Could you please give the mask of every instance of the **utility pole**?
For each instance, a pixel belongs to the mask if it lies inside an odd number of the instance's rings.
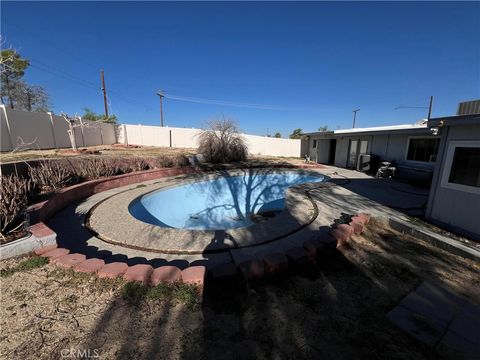
[[[396,110],[401,109],[428,109],[427,121],[428,120],[430,120],[432,111],[433,103],[433,96],[430,96],[429,106],[398,106],[394,109]]]
[[[433,96],[430,96],[430,100],[428,114],[427,120],[430,120],[431,116],[433,101]]]
[[[105,118],[108,119],[109,115],[108,113],[107,96],[105,82],[104,75],[104,71],[102,68],[101,73],[101,75],[102,89],[104,101],[105,114]]]
[[[159,90],[157,93],[160,99],[160,122],[162,128],[164,126],[163,113],[163,99],[165,95],[163,90]]]
[[[357,110],[353,110],[353,128],[355,128],[356,114],[359,110],[360,112],[360,109],[355,109]]]

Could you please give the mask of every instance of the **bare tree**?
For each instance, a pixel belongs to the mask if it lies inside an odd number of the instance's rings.
[[[61,115],[68,124],[69,128],[67,131],[71,145],[73,151],[77,151],[76,137],[75,136],[76,132],[75,129],[80,128],[82,132],[84,128],[94,127],[99,129],[103,120],[92,121],[88,121],[84,122],[81,117],[76,115],[72,117],[62,112]]]
[[[244,139],[241,135],[238,127],[234,120],[224,118],[220,120],[213,120],[208,123],[208,129],[202,131],[199,135],[199,152],[204,156],[206,161],[214,163],[224,163],[247,160],[248,155],[248,149]]]

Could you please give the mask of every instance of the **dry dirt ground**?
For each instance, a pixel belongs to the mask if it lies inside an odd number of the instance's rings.
[[[106,145],[80,148],[80,150],[99,151],[101,155],[110,156],[120,156],[124,157],[135,156],[149,156],[172,155],[191,155],[196,153],[195,149],[187,148],[153,147],[146,146],[137,148],[131,147],[130,148]],[[49,150],[28,150],[14,153],[8,152],[4,152],[0,154],[0,163],[4,163],[16,161],[23,161],[43,159],[62,158],[68,158],[87,155],[80,153],[73,153],[64,149],[51,149]],[[302,163],[304,159],[296,158],[260,156],[252,156],[252,160],[264,160],[275,163],[280,162],[286,162],[294,164]]]
[[[88,348],[90,356],[102,359],[256,359],[442,359],[445,354],[437,354],[410,338],[392,325],[384,316],[424,279],[438,283],[456,292],[470,297],[480,304],[480,265],[436,248],[423,241],[402,235],[373,222],[363,235],[354,235],[350,246],[319,262],[317,266],[248,286],[239,283],[232,287],[214,287],[207,282],[204,293],[203,305],[179,296],[143,296],[138,287],[126,293],[123,281],[100,281],[91,277],[57,269],[51,265],[17,272],[1,278],[0,345],[0,359],[54,359]],[[22,259],[1,261],[1,269],[18,265]]]
[[[186,154],[186,155],[195,153],[195,149],[162,147],[146,147],[130,148],[106,145],[96,146],[78,148],[79,150],[100,151],[100,154],[110,156],[156,156],[163,155]],[[68,158],[80,156],[85,156],[84,154],[67,151],[69,149],[51,149],[47,150],[31,150],[21,151],[13,153],[9,152],[3,152],[0,156],[1,163],[16,161],[23,161],[43,159],[62,158]]]

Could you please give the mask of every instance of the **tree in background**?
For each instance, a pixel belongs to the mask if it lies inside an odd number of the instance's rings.
[[[20,54],[14,49],[5,49],[1,51],[0,60],[1,82],[1,91],[0,95],[2,104],[7,105],[12,109],[17,109],[29,111],[37,111],[44,112],[48,111],[49,105],[49,97],[46,89],[41,86],[27,84],[23,79],[26,70],[30,64],[29,60],[22,58]]]
[[[328,131],[328,125],[322,125],[324,126],[320,126],[318,129],[318,131],[323,132]]]
[[[7,104],[13,109],[16,103],[16,94],[18,85],[25,73],[25,69],[29,66],[29,62],[27,59],[23,59],[14,49],[6,49],[1,51],[0,60],[1,82],[1,98],[2,104]]]
[[[45,112],[49,112],[49,96],[45,88],[41,86],[37,85],[29,85],[22,81],[20,81],[14,90],[16,100],[17,104],[16,105],[18,109],[29,111]]]
[[[298,129],[294,129],[292,133],[289,136],[290,139],[301,139],[302,133],[302,129],[300,128],[296,128]]]
[[[281,138],[282,137],[281,133],[277,132],[276,134],[275,132],[274,138]]]
[[[109,115],[107,118],[105,115],[101,115],[94,112],[90,109],[86,107],[84,109],[84,115],[83,113],[82,118],[83,120],[94,121],[102,121],[106,123],[116,124],[117,123],[117,119],[116,115]]]

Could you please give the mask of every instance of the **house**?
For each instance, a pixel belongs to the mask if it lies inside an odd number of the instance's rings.
[[[433,171],[440,141],[440,137],[431,131],[425,120],[413,125],[400,125],[339,130],[322,132],[316,132],[304,134],[302,147],[303,156],[308,155],[313,162],[328,164],[346,168],[361,170],[374,170],[381,161],[395,161],[399,177],[430,181],[433,175]]]
[[[440,141],[436,163],[425,216],[432,222],[473,239],[480,240],[480,100],[462,103],[461,102],[456,116],[431,119],[427,124],[430,129],[440,135]]]
[[[428,220],[454,232],[464,235],[472,239],[480,240],[480,100],[459,103],[457,115],[448,117],[434,118],[411,125],[402,125],[366,128],[357,128],[304,134],[302,142],[302,156],[308,155],[312,161],[359,170],[370,170],[375,158],[381,161],[395,161],[399,178],[426,180],[431,184],[425,216]]]

